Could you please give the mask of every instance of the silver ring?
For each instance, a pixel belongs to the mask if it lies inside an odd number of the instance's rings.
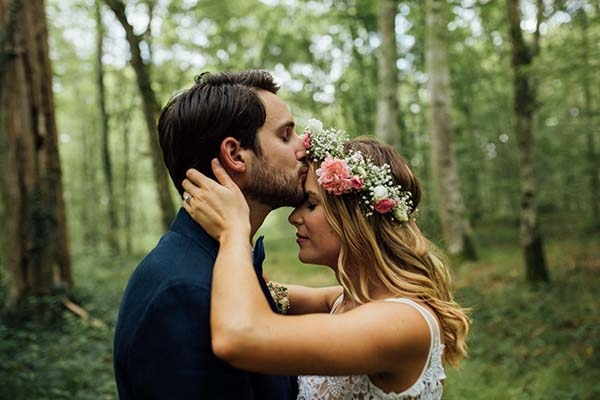
[[[186,194],[184,198],[184,200],[189,206],[192,198],[193,197],[189,194]]]

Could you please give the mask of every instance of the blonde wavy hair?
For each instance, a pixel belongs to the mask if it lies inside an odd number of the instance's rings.
[[[387,215],[375,213],[367,218],[362,214],[356,198],[350,194],[339,196],[333,195],[320,188],[327,219],[341,239],[341,248],[336,276],[343,287],[360,305],[375,300],[370,292],[373,283],[384,286],[391,294],[424,302],[435,312],[440,322],[445,345],[444,360],[456,368],[467,352],[466,339],[469,331],[470,321],[466,310],[454,301],[451,286],[451,278],[448,265],[437,248],[424,236],[413,218],[402,224],[395,222]],[[393,180],[412,195],[413,215],[421,198],[420,185],[407,163],[392,147],[367,137],[361,137],[349,141],[345,146],[345,151],[358,150],[377,165],[390,164]]]

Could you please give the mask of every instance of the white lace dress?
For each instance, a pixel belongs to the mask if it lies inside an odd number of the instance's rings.
[[[440,331],[437,320],[428,309],[409,299],[397,298],[391,298],[384,301],[403,303],[414,307],[427,321],[431,334],[431,344],[427,361],[421,375],[411,387],[400,393],[391,392],[387,393],[372,383],[368,375],[338,376],[298,376],[299,389],[298,400],[376,400],[441,400],[443,391],[442,380],[446,378],[442,362],[443,345],[441,344]],[[332,313],[339,303],[340,298],[333,306]]]

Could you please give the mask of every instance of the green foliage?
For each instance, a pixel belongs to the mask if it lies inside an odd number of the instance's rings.
[[[74,268],[75,279],[79,284],[78,289],[72,294],[96,320],[84,320],[62,307],[61,298],[48,298],[24,305],[16,314],[0,316],[0,398],[17,400],[32,399],[116,399],[116,392],[112,370],[112,338],[118,305],[132,266],[136,264],[139,258],[130,257],[125,259],[80,255],[74,257]],[[42,301],[48,310],[44,319],[35,318],[36,311]]]
[[[194,76],[206,70],[264,68],[272,72],[282,83],[281,95],[290,106],[300,129],[309,117],[316,116],[327,124],[342,127],[351,135],[374,134],[377,103],[378,2],[368,1],[220,1],[216,0],[151,2],[128,0],[127,13],[138,34],[143,34],[150,47],[142,51],[151,68],[153,87],[163,105],[174,92],[192,85]],[[108,204],[101,168],[99,119],[94,73],[95,59],[91,0],[51,0],[47,5],[54,72],[54,85],[69,225],[74,249],[94,243],[104,249],[110,235],[117,235],[126,252],[152,241],[160,232],[159,211],[152,177],[139,95],[121,28],[108,8],[103,6],[103,19],[106,29],[104,57],[115,197],[117,204]],[[453,1],[448,29],[455,141],[462,191],[472,223],[476,225],[481,218],[516,219],[519,206],[518,160],[512,108],[512,77],[505,3]],[[540,57],[532,68],[538,88],[535,155],[539,205],[544,212],[592,214],[591,204],[600,202],[591,187],[598,156],[598,144],[588,145],[598,125],[598,94],[591,90],[585,103],[586,87],[598,87],[599,52],[594,45],[600,37],[598,8],[584,2],[546,5]],[[404,132],[399,150],[409,161],[426,190],[420,213],[426,231],[437,237],[439,225],[429,168],[430,152],[425,66],[425,9],[422,1],[399,2],[397,16],[399,103]],[[117,233],[109,230],[108,207],[116,207],[119,223]]]
[[[555,285],[532,289],[522,282],[520,267],[516,268],[510,255],[505,249],[493,256],[502,264],[489,265],[489,271],[473,274],[464,270],[486,267],[480,264],[465,264],[460,267],[461,283],[459,298],[462,303],[473,307],[473,323],[469,357],[460,370],[449,372],[445,399],[596,399],[600,394],[600,372],[597,367],[600,360],[598,349],[600,345],[600,312],[596,294],[600,288],[596,277],[598,273],[597,244],[592,242],[564,241],[549,246],[552,255],[550,263]]]

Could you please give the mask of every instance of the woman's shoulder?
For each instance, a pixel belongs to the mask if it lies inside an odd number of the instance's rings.
[[[372,339],[380,341],[382,345],[386,343],[388,347],[396,349],[398,356],[406,357],[406,351],[428,350],[431,344],[432,328],[437,327],[437,323],[432,327],[431,319],[436,320],[431,311],[413,300],[401,298],[386,298],[366,303],[350,311],[349,314],[356,317],[355,323],[372,326],[373,330],[379,332],[378,336],[373,334]]]
[[[417,312],[427,324],[433,337],[439,338],[441,334],[441,326],[438,317],[432,308],[426,303],[413,299],[401,297],[389,297],[382,300],[382,302],[398,304],[399,305],[403,305],[404,312],[409,312],[408,310],[413,309],[412,314],[416,315]]]

